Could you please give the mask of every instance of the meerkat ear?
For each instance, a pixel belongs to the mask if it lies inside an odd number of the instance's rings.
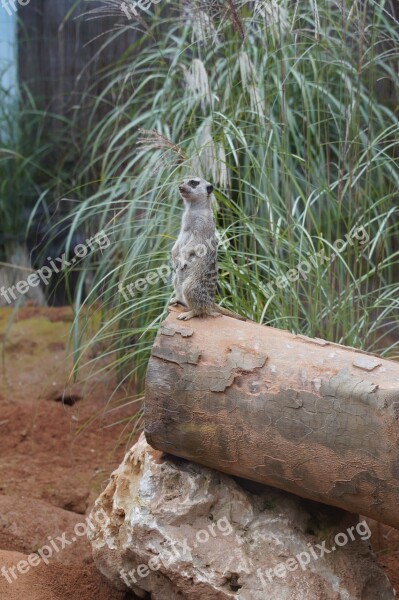
[[[209,195],[211,194],[213,190],[213,186],[212,185],[208,185],[206,189],[207,189],[207,194]]]

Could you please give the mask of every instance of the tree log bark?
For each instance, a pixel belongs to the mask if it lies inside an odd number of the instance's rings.
[[[155,448],[230,474],[270,485],[304,497],[368,516],[399,529],[399,364],[355,349],[231,318],[195,318],[187,322],[177,321],[178,309],[173,309],[159,330],[148,366],[145,405],[145,432],[148,443]]]

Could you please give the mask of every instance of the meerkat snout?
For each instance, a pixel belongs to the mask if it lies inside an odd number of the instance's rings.
[[[203,179],[198,177],[189,178],[180,183],[178,187],[180,194],[184,200],[192,202],[201,201],[209,197],[213,190],[213,185]]]

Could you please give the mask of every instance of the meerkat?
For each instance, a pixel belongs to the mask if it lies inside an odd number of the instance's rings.
[[[216,226],[212,210],[213,185],[201,178],[194,177],[184,180],[179,186],[179,192],[185,204],[185,209],[178,238],[172,249],[173,280],[174,294],[170,304],[181,304],[190,309],[177,317],[181,320],[188,320],[194,317],[207,315],[217,317],[222,314],[243,320],[244,318],[216,304],[214,300],[217,286],[218,272]]]

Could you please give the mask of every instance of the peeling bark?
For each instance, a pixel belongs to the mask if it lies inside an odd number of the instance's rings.
[[[148,441],[153,447],[227,473],[274,486],[298,495],[368,516],[399,529],[399,364],[354,349],[323,341],[292,335],[287,332],[226,317],[190,320],[190,334],[181,333],[176,310],[172,310],[155,341],[147,373],[145,409],[145,432]]]

